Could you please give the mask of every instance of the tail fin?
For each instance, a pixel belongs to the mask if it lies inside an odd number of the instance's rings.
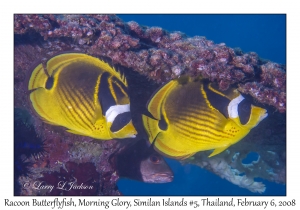
[[[41,87],[45,87],[46,83],[48,79],[48,75],[45,72],[42,64],[39,64],[33,71],[30,78],[28,86],[28,90],[33,90]]]
[[[147,104],[147,108],[154,118],[160,120],[161,114],[161,109],[162,103],[166,96],[169,91],[174,87],[177,82],[173,80],[170,81],[162,87],[157,90],[151,98],[151,99]]]

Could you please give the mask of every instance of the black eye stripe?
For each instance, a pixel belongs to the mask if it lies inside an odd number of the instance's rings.
[[[231,101],[227,98],[221,95],[212,88],[210,90],[208,87],[208,83],[206,82],[204,82],[203,87],[204,90],[208,99],[209,103],[221,113],[227,118],[229,117],[227,108],[230,102]]]
[[[250,101],[249,101],[245,99],[239,103],[238,106],[238,112],[241,124],[244,125],[248,122],[251,114],[251,105]]]
[[[130,122],[131,118],[131,113],[129,112],[125,112],[120,114],[114,119],[114,120],[110,129],[112,132],[116,132],[120,130]]]

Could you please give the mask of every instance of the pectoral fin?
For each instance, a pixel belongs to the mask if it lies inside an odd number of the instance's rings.
[[[33,71],[28,84],[28,90],[33,90],[41,87],[44,88],[48,79],[48,77],[45,72],[42,64],[39,64]]]

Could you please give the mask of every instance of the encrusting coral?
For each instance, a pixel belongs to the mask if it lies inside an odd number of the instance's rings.
[[[15,34],[26,35],[34,33],[38,33],[43,38],[37,46],[33,46],[39,53],[38,58],[42,58],[66,50],[76,50],[82,52],[86,52],[95,56],[105,56],[111,58],[114,62],[126,67],[131,68],[136,71],[159,83],[164,82],[178,77],[183,74],[194,76],[200,75],[212,81],[217,82],[222,90],[226,90],[231,85],[238,85],[240,92],[249,94],[260,103],[271,105],[281,112],[285,112],[286,104],[286,77],[285,66],[260,59],[256,53],[243,53],[239,50],[235,50],[228,47],[223,43],[216,44],[204,37],[186,37],[182,32],[169,32],[157,27],[148,27],[142,26],[133,21],[126,23],[114,15],[14,15],[14,30]]]

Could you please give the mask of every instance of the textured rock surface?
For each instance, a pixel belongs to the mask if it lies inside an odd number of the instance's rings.
[[[48,57],[58,52],[69,50],[75,50],[88,53],[97,56],[106,56],[111,58],[114,62],[130,68],[160,83],[176,78],[183,74],[188,74],[194,76],[200,75],[212,81],[216,81],[221,89],[225,90],[231,85],[237,85],[242,93],[248,93],[259,102],[270,105],[274,107],[281,112],[285,112],[286,104],[286,71],[285,66],[263,60],[261,60],[256,53],[243,54],[240,50],[234,50],[222,44],[214,44],[213,42],[202,37],[187,37],[180,32],[174,32],[170,33],[158,27],[144,27],[133,21],[126,23],[114,15],[15,15],[14,28],[15,34],[24,35],[29,37],[28,44],[33,51],[30,55],[26,54],[33,59]],[[16,60],[15,63],[16,67],[27,61]],[[34,34],[34,36],[27,36],[30,34]]]

